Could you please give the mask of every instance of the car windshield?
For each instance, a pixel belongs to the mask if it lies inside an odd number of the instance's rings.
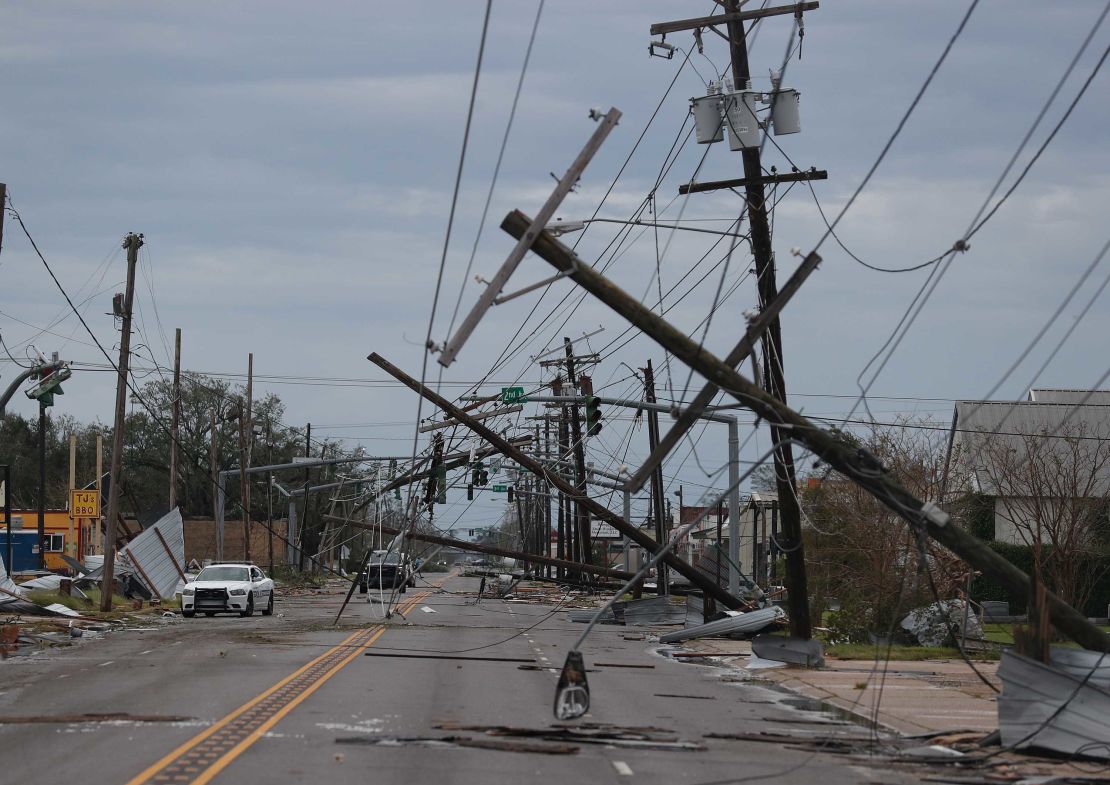
[[[399,552],[393,552],[388,553],[383,552],[375,552],[371,559],[371,564],[382,564],[384,559],[384,563],[388,565],[395,565],[399,563]]]
[[[212,566],[202,569],[195,580],[199,581],[249,581],[249,569],[245,567],[231,566]]]

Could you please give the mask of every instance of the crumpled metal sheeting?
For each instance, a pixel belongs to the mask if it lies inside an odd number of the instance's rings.
[[[179,568],[185,563],[184,555],[183,523],[180,512],[176,507],[128,543],[119,553],[120,561],[133,569],[136,577],[145,585],[151,583],[148,587],[163,599],[173,599],[180,577]]]
[[[675,643],[690,639],[738,633],[755,633],[785,618],[785,612],[780,608],[773,606],[768,608],[741,614],[712,622],[664,634],[660,638],[661,643]]]

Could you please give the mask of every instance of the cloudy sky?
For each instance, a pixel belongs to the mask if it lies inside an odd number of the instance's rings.
[[[119,338],[107,313],[126,272],[120,240],[128,230],[145,233],[138,288],[139,366],[171,365],[173,328],[182,328],[184,367],[213,374],[242,374],[253,351],[258,388],[282,396],[290,426],[312,421],[314,434],[361,443],[371,455],[409,453],[417,400],[364,360],[374,350],[419,376],[485,6],[476,0],[422,5],[373,2],[71,3],[10,1],[0,30],[2,181],[48,261],[110,353]],[[490,277],[513,244],[497,225],[510,208],[534,213],[593,129],[588,110],[617,106],[625,116],[557,215],[570,220],[593,214],[646,125],[648,130],[598,215],[625,221],[647,197],[677,137],[681,145],[657,193],[659,220],[724,230],[740,211],[740,198],[727,191],[676,199],[679,182],[740,176],[739,155],[685,142],[687,104],[727,62],[726,42],[707,33],[704,57],[648,58],[649,24],[709,12],[714,3],[548,1],[493,199],[468,281],[464,277],[536,11],[534,1],[494,2],[471,139],[432,337],[443,341],[462,287],[462,314],[478,295],[474,274]],[[1107,76],[1101,73],[1020,188],[953,263],[873,387],[870,409],[881,420],[907,413],[948,420],[953,399],[985,396],[1059,305],[1108,238]],[[839,237],[857,257],[881,267],[909,266],[936,257],[961,236],[1104,7],[1101,0],[983,0],[876,176],[840,224]],[[829,217],[838,212],[878,154],[967,9],[967,2],[830,1],[805,18],[805,40],[785,79],[801,91],[803,133],[775,138],[763,165],[827,168],[830,178],[813,186]],[[860,373],[896,325],[930,270],[894,275],[865,270],[830,240],[820,247],[824,262],[783,316],[787,377],[794,404],[817,416],[843,416],[851,407]],[[564,282],[492,310],[441,382],[455,396],[482,379],[485,392],[516,382],[537,386],[549,377],[529,359],[562,340],[604,327],[587,345],[603,354],[594,383],[612,395],[639,396],[634,369],[653,359],[663,398],[682,397],[689,373],[644,337],[625,342],[626,323]],[[636,229],[620,247],[606,274],[655,307],[661,282],[669,319],[693,333],[711,308],[726,247],[710,234],[658,232],[660,281],[656,281],[656,232]],[[29,343],[73,361],[103,362],[10,216],[0,257],[0,331],[13,354],[22,358]],[[1035,384],[1087,388],[1106,371],[1110,309],[1098,301]],[[808,188],[779,189],[773,233],[782,281],[825,229]],[[731,260],[707,343],[722,355],[733,345],[756,296],[743,246]],[[1110,269],[1105,260],[997,396],[1019,397]],[[110,372],[76,374],[55,410],[110,423],[114,380]],[[596,462],[636,461],[646,453],[646,432],[610,413],[609,425],[592,447]],[[781,16],[759,24],[751,47],[756,88],[781,64],[793,22]],[[1042,142],[1110,42],[1110,24],[1099,30],[1018,165]],[[716,484],[682,449],[666,471],[694,497]],[[604,258],[621,225],[597,224],[580,238],[579,251],[590,262]],[[708,429],[696,456],[710,473],[724,460],[725,436]],[[549,269],[533,256],[518,269],[510,289],[543,278]],[[675,74],[678,79],[653,122],[648,121]],[[667,40],[686,49],[694,39],[684,32]],[[482,501],[465,519],[500,509]],[[29,416],[32,403],[18,396],[13,410]],[[0,383],[14,374],[5,357]],[[508,361],[490,370],[508,345]]]

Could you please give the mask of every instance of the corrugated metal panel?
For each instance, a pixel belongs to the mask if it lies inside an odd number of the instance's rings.
[[[183,521],[179,510],[175,508],[137,536],[120,551],[121,560],[134,568],[134,575],[163,599],[173,598],[180,578],[179,568],[184,566]]]

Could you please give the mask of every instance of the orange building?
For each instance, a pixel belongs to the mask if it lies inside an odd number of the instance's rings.
[[[91,521],[86,519],[71,520],[68,510],[46,510],[44,516],[46,563],[46,569],[59,572],[68,571],[68,566],[60,556],[64,554],[79,560],[90,553],[92,529]],[[20,562],[26,562],[28,555],[33,554],[36,568],[38,551],[37,531],[38,527],[38,510],[12,510],[13,546],[22,543],[31,543],[20,550],[22,558],[16,558],[16,570],[21,568]],[[6,529],[3,525],[2,513],[0,509],[0,539],[6,544]]]

